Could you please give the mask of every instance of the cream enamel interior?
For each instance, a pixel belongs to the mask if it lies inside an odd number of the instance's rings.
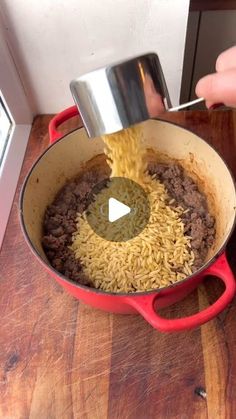
[[[211,211],[215,214],[217,231],[215,245],[208,256],[209,260],[223,246],[234,225],[236,204],[236,197],[233,179],[226,165],[217,153],[204,141],[196,135],[178,126],[161,121],[149,120],[141,125],[147,147],[158,154],[160,161],[177,160],[183,165],[190,175],[196,179],[201,190],[207,194]],[[97,155],[103,153],[103,141],[99,138],[89,140],[84,129],[80,129],[69,134],[49,149],[37,162],[27,179],[23,195],[22,212],[25,228],[31,242],[42,258],[47,260],[41,245],[42,227],[42,221],[46,207],[52,202],[56,194],[66,181],[77,175],[87,162]],[[153,151],[149,151],[150,159],[153,155]]]

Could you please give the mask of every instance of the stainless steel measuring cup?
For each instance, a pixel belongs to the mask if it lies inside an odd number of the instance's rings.
[[[90,137],[94,137],[119,131],[132,125],[139,123],[148,119],[157,117],[166,111],[177,110],[205,99],[198,99],[175,108],[172,107],[168,91],[162,69],[158,56],[154,53],[149,53],[144,55],[136,57],[100,68],[84,75],[72,81],[70,84],[71,91],[75,102],[78,108],[85,127]]]

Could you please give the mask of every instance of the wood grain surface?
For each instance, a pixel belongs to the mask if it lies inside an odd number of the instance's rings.
[[[63,291],[38,263],[28,249],[19,226],[18,205],[19,191],[26,174],[34,161],[48,145],[47,127],[51,116],[37,116],[34,122],[0,257],[0,419],[7,419],[154,419],[178,419],[227,419],[236,417],[236,305],[235,301],[217,318],[200,328],[184,333],[162,334],[153,329],[139,316],[131,315],[127,316],[107,314],[85,306]],[[192,130],[214,145],[224,158],[236,177],[236,114],[232,111],[190,111],[167,115],[169,119]],[[171,317],[193,313],[213,302],[222,290],[221,284],[212,279],[183,301],[163,311],[164,315]],[[228,245],[228,253],[231,264],[236,274],[236,234]],[[74,127],[79,121],[72,121],[63,127],[67,131]]]

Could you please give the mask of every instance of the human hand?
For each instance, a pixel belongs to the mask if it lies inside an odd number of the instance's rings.
[[[217,59],[216,64],[216,73],[210,74],[200,79],[197,84],[195,89],[197,97],[202,97],[206,100],[206,105],[209,109],[214,104],[222,103],[228,106],[232,107],[236,107],[236,46],[235,46],[221,53]]]

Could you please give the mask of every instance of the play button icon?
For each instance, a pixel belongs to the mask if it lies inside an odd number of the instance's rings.
[[[108,218],[110,222],[112,222],[116,221],[121,218],[130,213],[131,209],[131,208],[114,198],[109,198],[108,203]]]
[[[148,222],[150,213],[149,200],[148,196],[144,189],[137,183],[129,179],[122,177],[113,177],[105,180],[97,184],[90,193],[88,199],[87,208],[85,212],[87,221],[95,233],[106,240],[120,242],[129,240],[138,235],[144,229]]]

